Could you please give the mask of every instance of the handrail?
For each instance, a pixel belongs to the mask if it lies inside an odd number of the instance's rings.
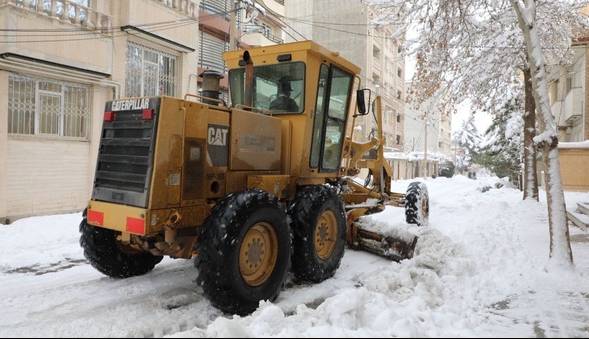
[[[250,111],[268,115],[271,116],[273,116],[273,112],[272,111],[261,108],[258,108],[245,105],[241,104],[239,104],[234,107],[237,109],[249,110]]]

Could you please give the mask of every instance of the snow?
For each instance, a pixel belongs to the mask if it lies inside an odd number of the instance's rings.
[[[558,147],[558,148],[563,149],[589,149],[589,140],[586,140],[582,142],[559,142]]]
[[[124,280],[106,278],[85,263],[77,242],[79,214],[30,218],[0,228],[0,336],[135,337],[169,336],[174,337],[215,337],[219,336],[260,337],[418,337],[475,337],[589,336],[589,234],[571,227],[571,237],[576,270],[563,273],[545,269],[548,261],[549,237],[545,202],[521,201],[522,192],[506,187],[495,189],[498,178],[481,176],[476,181],[458,175],[453,178],[422,179],[428,186],[431,210],[429,228],[404,225],[402,209],[388,207],[383,213],[363,218],[363,224],[386,230],[401,230],[418,234],[419,238],[414,258],[396,263],[362,252],[347,250],[339,269],[333,278],[316,285],[296,285],[291,281],[275,302],[263,302],[257,311],[246,317],[225,315],[211,306],[194,282],[197,274],[191,261],[166,259],[147,275]],[[568,207],[589,199],[589,193],[565,193]],[[394,191],[405,191],[409,181],[393,182]],[[483,193],[482,187],[494,187]]]
[[[414,152],[384,152],[384,158],[388,160],[402,160],[417,161],[425,159],[425,152],[412,151]],[[429,152],[428,150],[427,156],[428,160],[439,162],[446,161],[451,161],[452,158],[445,154],[437,152]]]

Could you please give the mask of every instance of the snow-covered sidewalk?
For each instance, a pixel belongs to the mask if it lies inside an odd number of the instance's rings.
[[[380,337],[387,336],[492,336],[496,337],[589,336],[589,234],[571,228],[576,269],[574,273],[544,271],[548,255],[548,231],[545,205],[521,200],[521,192],[507,188],[483,190],[485,186],[495,187],[496,177],[473,180],[459,176],[451,179],[442,178],[427,180],[431,202],[430,227],[412,229],[420,235],[415,257],[397,264],[365,253],[348,250],[335,277],[317,285],[289,285],[275,303],[263,303],[255,313],[243,318],[224,315],[210,305],[195,285],[196,272],[191,261],[164,260],[150,275],[124,280],[114,280],[100,275],[85,262],[77,243],[79,214],[25,219],[0,229],[0,336],[171,336],[184,337],[229,336],[329,337],[352,336]],[[366,218],[367,223],[393,228],[403,224],[401,209],[387,208],[386,212]],[[589,200],[589,194],[566,194],[569,205],[576,201]],[[402,191],[408,182],[394,182],[395,190]]]

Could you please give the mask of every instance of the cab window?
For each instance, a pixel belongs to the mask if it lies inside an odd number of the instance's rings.
[[[326,99],[327,93],[327,86],[329,78],[329,66],[325,64],[322,64],[320,70],[316,104],[314,114],[315,114],[314,119],[313,136],[311,150],[310,164],[312,168],[318,167],[320,155],[324,122],[324,108],[327,101]]]
[[[304,111],[305,67],[304,63],[300,62],[294,62],[271,65],[254,67],[253,95],[252,102],[253,107],[270,111],[275,114],[301,113]],[[246,101],[244,96],[245,82],[245,68],[240,68],[229,71],[229,77],[232,105],[243,105]]]
[[[332,75],[330,81],[331,85],[327,110],[323,155],[322,164],[322,168],[326,170],[335,170],[339,168],[341,160],[341,155],[349,97],[351,87],[353,78],[350,74],[346,73],[333,66]]]
[[[350,94],[353,78],[351,74],[345,72],[334,66],[329,67],[325,64],[321,66],[318,85],[317,100],[315,110],[312,145],[311,145],[310,168],[318,168],[324,172],[331,172],[335,171],[340,167],[342,146],[343,142]]]

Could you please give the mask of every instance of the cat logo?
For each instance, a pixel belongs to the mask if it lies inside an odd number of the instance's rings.
[[[227,166],[228,160],[228,134],[229,128],[225,125],[219,125],[209,124],[208,127],[207,139],[208,147],[208,155],[213,165],[219,167],[223,167]]]
[[[209,126],[208,131],[208,143],[209,145],[220,146],[226,146],[227,144],[227,140],[228,128],[219,127],[215,127]]]

